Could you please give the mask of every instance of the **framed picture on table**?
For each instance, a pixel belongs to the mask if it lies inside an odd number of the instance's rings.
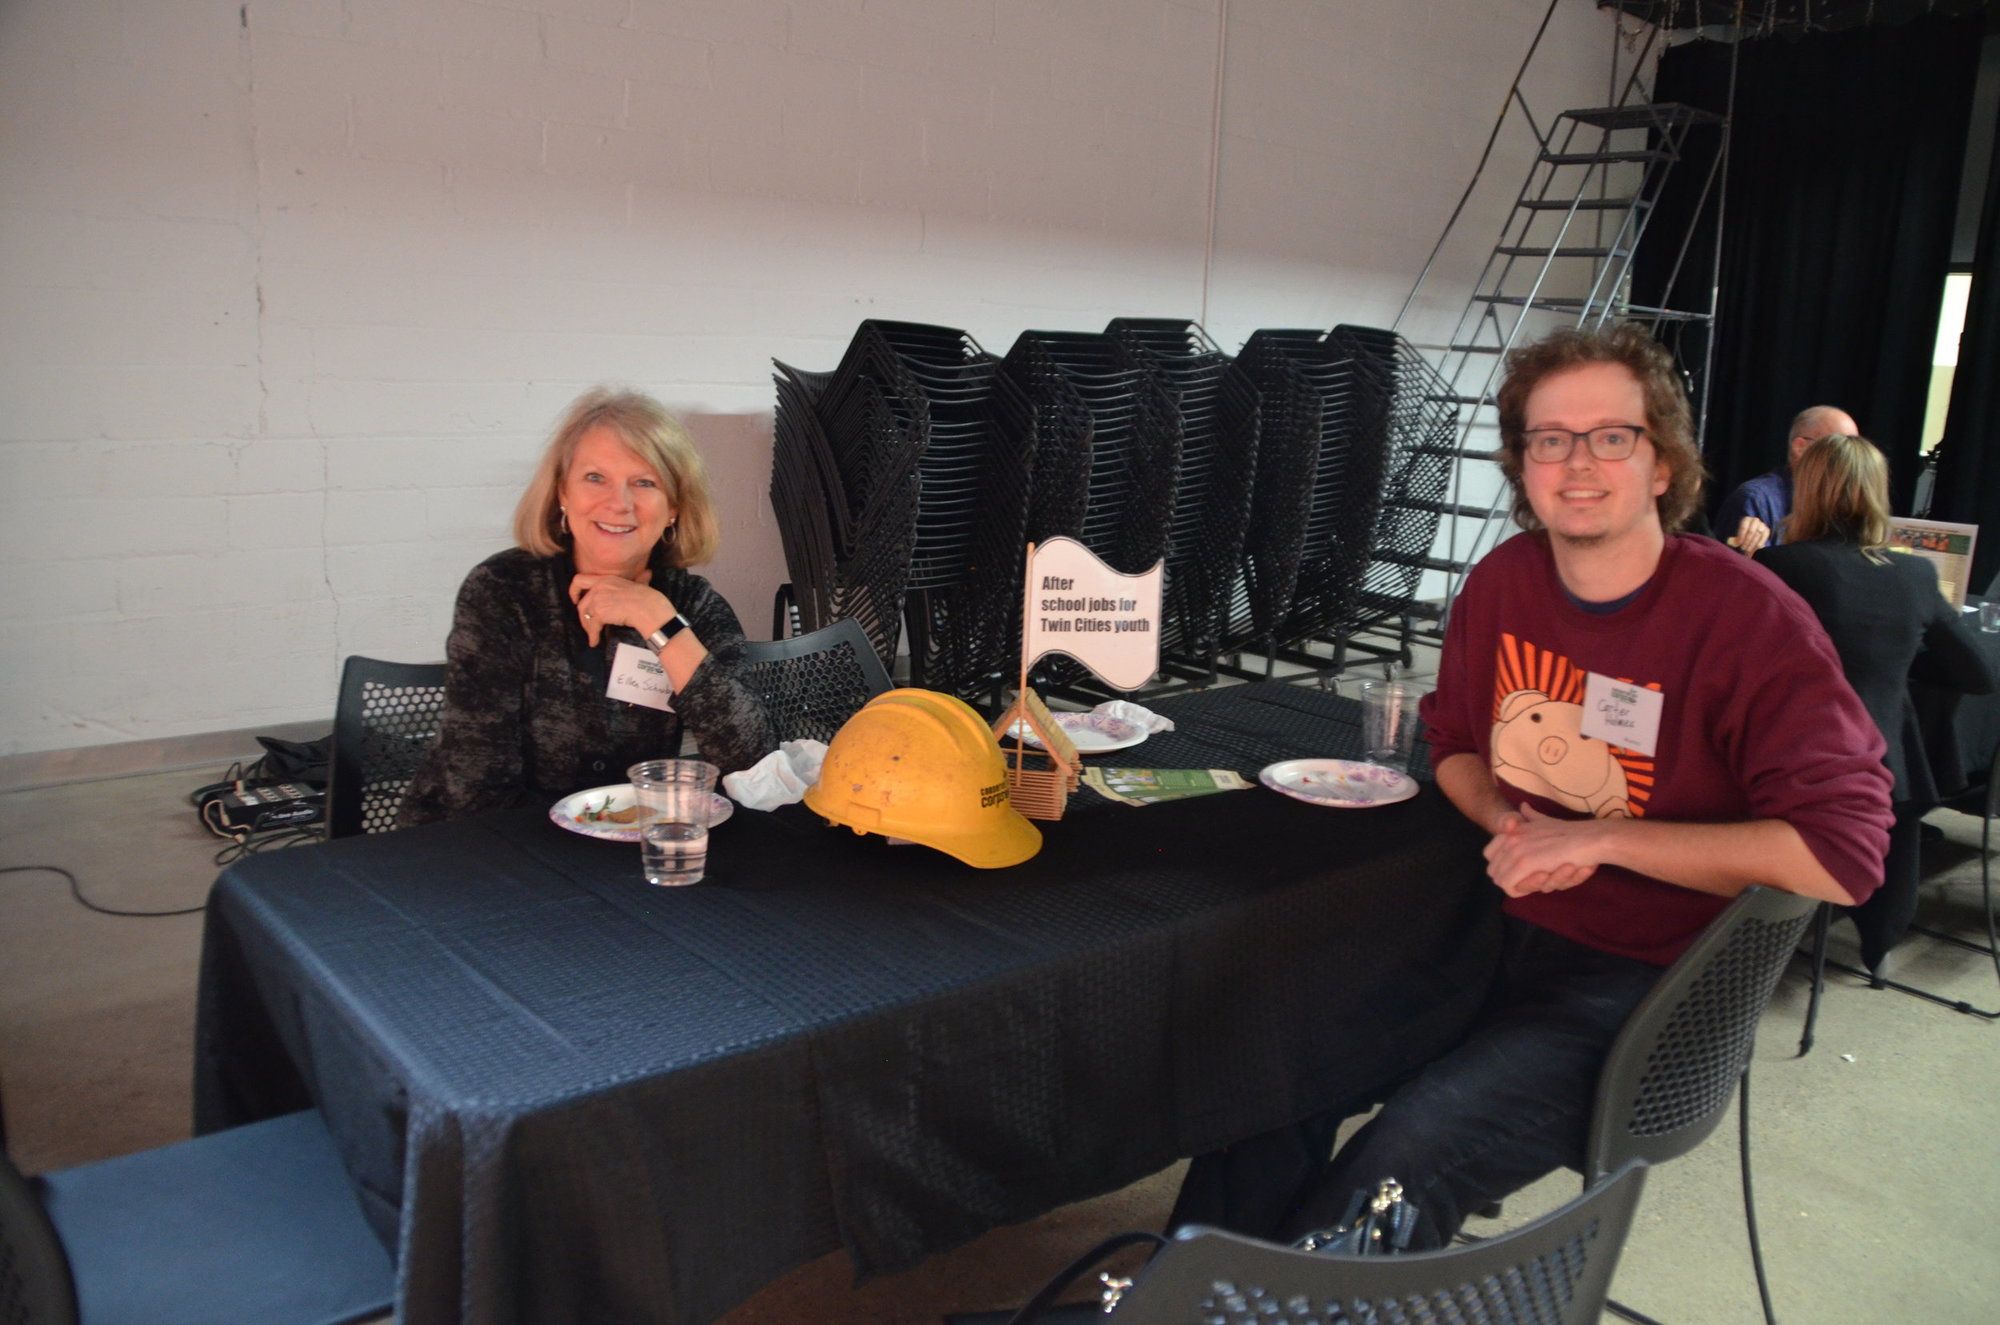
[[[1958,610],[1964,608],[1978,530],[1978,525],[1941,522],[1905,517],[1891,517],[1890,546],[1924,557],[1936,566],[1941,592]]]

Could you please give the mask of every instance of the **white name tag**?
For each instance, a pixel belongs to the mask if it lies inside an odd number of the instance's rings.
[[[656,654],[643,647],[621,642],[616,647],[610,679],[606,697],[666,712],[672,712],[673,687]]]
[[[1596,673],[1587,673],[1581,734],[1650,757],[1656,754],[1657,736],[1663,708],[1663,693],[1633,683],[1621,682]]]

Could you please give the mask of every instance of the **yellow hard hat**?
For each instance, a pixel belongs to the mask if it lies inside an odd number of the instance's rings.
[[[904,688],[879,694],[842,726],[829,746],[818,781],[805,795],[805,803],[818,814],[859,834],[873,832],[919,842],[979,868],[1000,868],[1026,861],[1040,850],[1042,834],[1011,805],[1004,758],[992,732],[974,709],[958,698],[934,691]]]

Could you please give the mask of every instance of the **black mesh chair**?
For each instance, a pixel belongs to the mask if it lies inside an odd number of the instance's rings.
[[[748,643],[743,650],[743,671],[747,683],[763,700],[780,740],[813,739],[828,743],[846,720],[874,697],[890,689],[890,678],[859,623],[850,618],[807,634],[781,640]]]
[[[1437,1251],[1391,1256],[1348,1256],[1307,1252],[1215,1230],[1186,1227],[1157,1255],[1109,1316],[1121,1325],[1180,1325],[1196,1321],[1227,1325],[1320,1325],[1336,1321],[1388,1325],[1454,1325],[1462,1321],[1495,1325],[1585,1325],[1598,1320],[1644,1184],[1644,1165],[1635,1161],[1561,1208],[1496,1238]]]
[[[1744,893],[1718,916],[1636,1007],[1612,1046],[1599,1080],[1584,1173],[1587,1186],[1635,1158],[1654,1165],[1691,1151],[1719,1125],[1734,1092],[1740,1088],[1739,1143],[1746,1226],[1766,1319],[1773,1315],[1757,1232],[1751,1176],[1748,1079],[1756,1029],[1773,991],[1819,903],[1814,899],[1773,889],[1753,888]],[[1612,1302],[1609,1308],[1629,1320],[1650,1319]]]
[[[414,664],[387,662],[355,655],[344,666],[333,735],[332,764],[328,795],[328,838],[393,831],[404,794],[421,760],[436,741],[444,699],[444,663]]]
[[[1507,1325],[1593,1325],[1598,1320],[1643,1187],[1645,1165],[1635,1160],[1567,1205],[1499,1236],[1432,1252],[1362,1256],[1306,1251],[1196,1225],[1182,1227],[1148,1262],[1107,1313],[1094,1305],[1057,1307],[1041,1318],[1047,1321],[1110,1320],[1122,1325]],[[1005,1325],[1007,1314],[949,1316],[949,1325]]]
[[[396,1280],[390,1256],[361,1213],[347,1174],[318,1112],[309,1110],[144,1152],[31,1178],[0,1156],[0,1319],[11,1325],[239,1325],[349,1322],[387,1317]]]

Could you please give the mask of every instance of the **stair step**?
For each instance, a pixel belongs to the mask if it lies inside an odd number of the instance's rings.
[[[1401,509],[1422,511],[1442,515],[1454,515],[1483,520],[1496,513],[1485,508],[1466,504],[1398,497],[1385,497],[1384,505]]]
[[[1435,456],[1442,455],[1457,459],[1491,461],[1497,461],[1499,453],[1495,450],[1448,445],[1420,444],[1413,448],[1414,454]]]
[[[1615,197],[1609,198],[1551,199],[1524,199],[1518,204],[1522,209],[1537,211],[1609,211],[1650,206],[1645,200],[1634,197]]]
[[[1375,554],[1375,560],[1398,565],[1413,566],[1427,570],[1454,573],[1468,569],[1471,563],[1441,559],[1427,555],[1419,556],[1392,550],[1378,550]]]
[[[1538,160],[1557,166],[1655,162],[1675,160],[1675,154],[1663,150],[1641,149],[1575,153],[1542,152]]]
[[[1585,300],[1575,298],[1537,297],[1531,300],[1524,296],[1475,294],[1472,302],[1572,313],[1595,310],[1602,305],[1587,305]],[[1711,314],[1634,305],[1623,305],[1614,310],[1619,317],[1642,318],[1684,322],[1705,322],[1713,320]]]
[[[1717,124],[1724,119],[1720,114],[1679,103],[1663,102],[1659,103],[1636,103],[1620,106],[1573,109],[1560,112],[1557,119],[1565,118],[1593,127],[1612,130],[1632,128],[1660,128],[1682,124]]]
[[[1488,397],[1450,393],[1427,393],[1421,398],[1428,403],[1447,403],[1476,406],[1489,403]]]
[[[1501,245],[1495,247],[1494,252],[1500,255],[1520,257],[1538,257],[1603,259],[1615,256],[1623,256],[1629,251],[1610,246],[1563,246],[1551,250],[1545,246],[1519,245]]]
[[[1464,353],[1497,354],[1502,352],[1502,347],[1495,345],[1462,344],[1454,343],[1446,347],[1448,353]]]

